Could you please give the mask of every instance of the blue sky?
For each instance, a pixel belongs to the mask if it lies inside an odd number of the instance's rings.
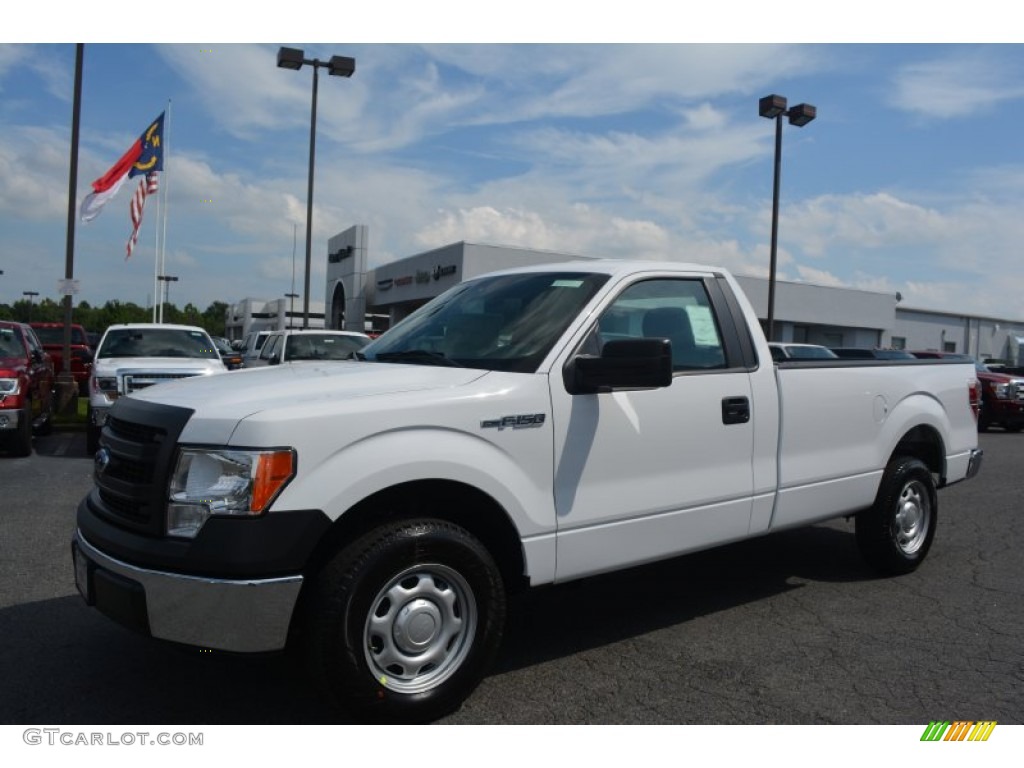
[[[667,259],[717,264],[743,274],[766,274],[769,252],[774,122],[757,117],[758,98],[773,92],[817,106],[819,118],[804,128],[784,126],[779,278],[902,293],[904,305],[1024,318],[1024,206],[1024,47],[1013,44],[583,44],[308,43],[296,38],[248,44],[244,32],[230,43],[86,43],[77,201],[171,100],[166,191],[166,272],[180,277],[170,295],[176,304],[278,297],[292,289],[293,236],[297,229],[295,289],[302,290],[311,72],[276,69],[277,46],[304,47],[307,57],[353,56],[358,66],[352,79],[320,78],[311,300],[322,300],[326,239],[355,223],[369,225],[371,266],[461,240],[611,257]],[[30,289],[57,300],[57,281],[63,278],[74,45],[35,38],[29,28],[19,42],[0,46],[0,301],[11,302]],[[129,190],[127,185],[94,222],[77,226],[75,271],[85,300],[151,302],[158,208],[148,203],[136,254],[125,263]],[[416,40],[415,27],[391,38]],[[260,29],[251,39],[272,39],[273,33]]]

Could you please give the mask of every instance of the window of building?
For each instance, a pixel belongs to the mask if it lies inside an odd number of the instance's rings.
[[[904,337],[893,336],[891,339],[891,348],[896,349],[906,349],[906,338]]]
[[[943,351],[946,352],[954,353],[957,351],[956,346],[956,342],[950,342],[946,341],[948,342],[943,342]]]

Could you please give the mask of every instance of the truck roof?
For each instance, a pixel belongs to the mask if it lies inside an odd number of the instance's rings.
[[[503,274],[561,272],[603,273],[613,275],[635,274],[645,272],[691,272],[711,274],[727,274],[728,270],[720,267],[686,262],[622,259],[590,259],[584,260],[548,263],[511,268],[490,272],[480,277]]]

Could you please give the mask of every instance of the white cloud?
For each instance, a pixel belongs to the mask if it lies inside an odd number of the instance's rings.
[[[1002,102],[1024,98],[1023,75],[1015,45],[1012,56],[999,55],[1000,49],[958,49],[949,57],[904,66],[893,77],[894,88],[889,99],[890,106],[932,118],[950,118],[977,117],[979,112],[988,112]]]
[[[66,216],[69,158],[66,150],[67,136],[62,133],[42,128],[14,128],[3,125],[3,137],[0,143],[0,213],[10,214],[18,218],[39,221],[46,221],[62,215]]]

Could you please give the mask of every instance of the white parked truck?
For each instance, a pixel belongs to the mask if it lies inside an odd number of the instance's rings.
[[[979,392],[973,364],[956,362],[810,360],[774,364],[756,315],[732,277],[722,269],[674,263],[594,260],[510,270],[465,281],[417,311],[363,350],[359,360],[257,369],[169,383],[116,400],[103,428],[95,461],[95,487],[79,505],[73,543],[76,581],[86,601],[115,619],[156,638],[206,649],[253,653],[300,646],[331,700],[359,718],[393,721],[433,719],[458,706],[485,674],[502,638],[507,593],[515,589],[576,579],[837,517],[854,516],[856,541],[868,562],[883,573],[907,573],[923,562],[936,532],[938,488],[972,477],[980,467],[976,422]]]
[[[211,338],[205,330],[197,326],[148,323],[113,324],[107,328],[97,348],[88,383],[89,393],[86,440],[88,453],[93,454],[98,450],[99,435],[111,406],[121,396],[130,395],[153,385],[184,378],[222,373],[227,370]]]

